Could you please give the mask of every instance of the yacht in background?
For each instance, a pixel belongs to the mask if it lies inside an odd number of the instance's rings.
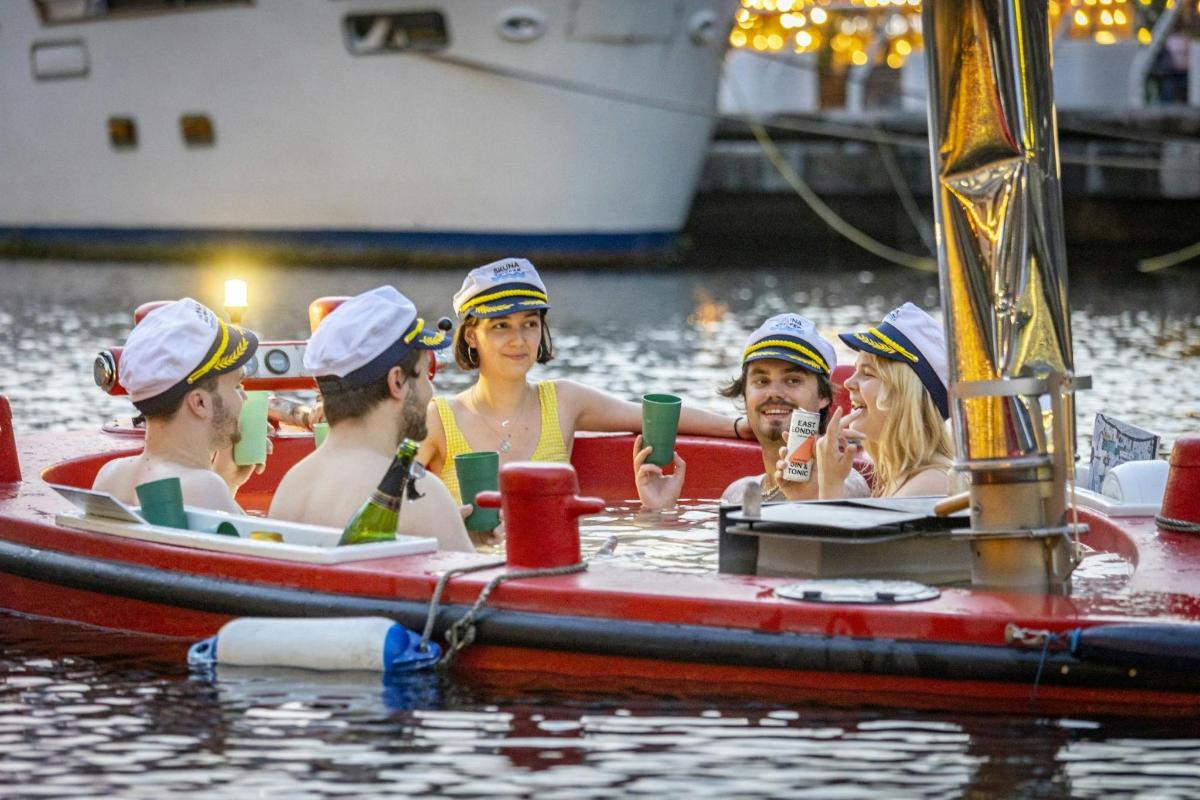
[[[684,223],[712,133],[718,76],[738,0],[96,0],[3,0],[0,11],[0,249],[10,252],[75,252],[79,255],[240,246],[394,255],[477,257],[518,252],[535,256],[621,254],[669,249]]]

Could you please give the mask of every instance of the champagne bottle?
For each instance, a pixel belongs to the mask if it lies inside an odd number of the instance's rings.
[[[355,513],[345,527],[338,543],[339,546],[387,541],[394,541],[402,502],[406,494],[413,497],[415,488],[410,482],[419,443],[407,438],[400,445],[393,461],[378,487]]]

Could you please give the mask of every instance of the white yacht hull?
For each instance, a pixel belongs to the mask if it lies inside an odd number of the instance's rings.
[[[0,241],[8,246],[259,242],[318,246],[461,252],[595,252],[668,246],[684,223],[711,132],[720,60],[735,0],[545,0],[515,4],[506,0],[277,0],[73,22],[44,22],[31,1],[7,0],[0,6]],[[450,41],[438,51],[353,54],[344,26],[351,13],[429,11],[442,12]],[[498,32],[498,21],[515,9],[541,15],[545,33],[531,41],[510,41]],[[179,119],[191,113],[209,117],[216,136],[211,147],[185,145]],[[107,123],[113,117],[135,120],[137,147],[114,148]],[[56,59],[59,50],[84,62],[78,74],[55,77]],[[718,19],[716,39],[702,41],[695,28],[705,15]]]

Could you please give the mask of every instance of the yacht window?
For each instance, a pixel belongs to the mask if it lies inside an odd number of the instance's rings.
[[[423,51],[440,50],[448,45],[448,35],[444,15],[436,10],[404,13],[366,13],[346,15],[343,27],[347,47],[351,53],[358,55],[415,50]]]
[[[31,64],[34,77],[39,80],[72,79],[87,77],[89,69],[88,51],[85,44],[81,39],[71,41],[37,42],[31,46]]]
[[[214,127],[210,117],[202,114],[187,114],[180,117],[181,134],[187,147],[210,147],[214,145],[215,141]]]
[[[43,24],[70,23],[90,20],[119,18],[238,5],[244,6],[253,4],[253,0],[33,0]]]
[[[110,142],[113,148],[119,150],[133,149],[137,147],[137,125],[135,119],[131,117],[115,117],[108,118],[108,127]]]

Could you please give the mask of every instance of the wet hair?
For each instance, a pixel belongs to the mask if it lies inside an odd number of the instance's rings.
[[[385,374],[363,385],[351,388],[342,387],[337,380],[317,378],[317,384],[321,392],[325,417],[331,425],[346,419],[359,418],[369,413],[382,402],[391,396],[388,380],[389,369]],[[420,374],[416,367],[422,351],[418,349],[413,349],[395,365],[401,368],[406,378],[418,378]]]
[[[452,349],[455,362],[460,369],[467,371],[479,369],[478,353],[476,349],[468,345],[465,336],[465,330],[479,326],[480,318],[468,315],[455,330],[453,337]],[[539,312],[541,327],[541,337],[536,360],[538,364],[546,364],[554,358],[552,337],[546,316],[546,310],[542,308]]]
[[[881,358],[868,353],[878,371],[882,388],[877,404],[880,409],[888,411],[883,428],[877,440],[867,440],[864,444],[874,464],[875,494],[882,497],[892,494],[911,476],[930,467],[949,469],[953,456],[950,435],[946,425],[930,394],[915,371],[904,363]]]
[[[159,419],[165,421],[172,420],[182,407],[187,396],[194,390],[203,390],[214,394],[217,390],[219,375],[210,372],[188,387],[182,383],[160,395],[146,400],[133,403],[141,415],[148,419]]]
[[[806,371],[816,376],[818,383],[818,396],[822,399],[829,401],[824,407],[819,410],[819,433],[824,434],[828,420],[833,408],[833,388],[829,377],[797,367],[798,370]],[[750,363],[744,363],[739,376],[718,388],[718,394],[729,399],[741,402],[744,408],[745,402],[745,391]]]

